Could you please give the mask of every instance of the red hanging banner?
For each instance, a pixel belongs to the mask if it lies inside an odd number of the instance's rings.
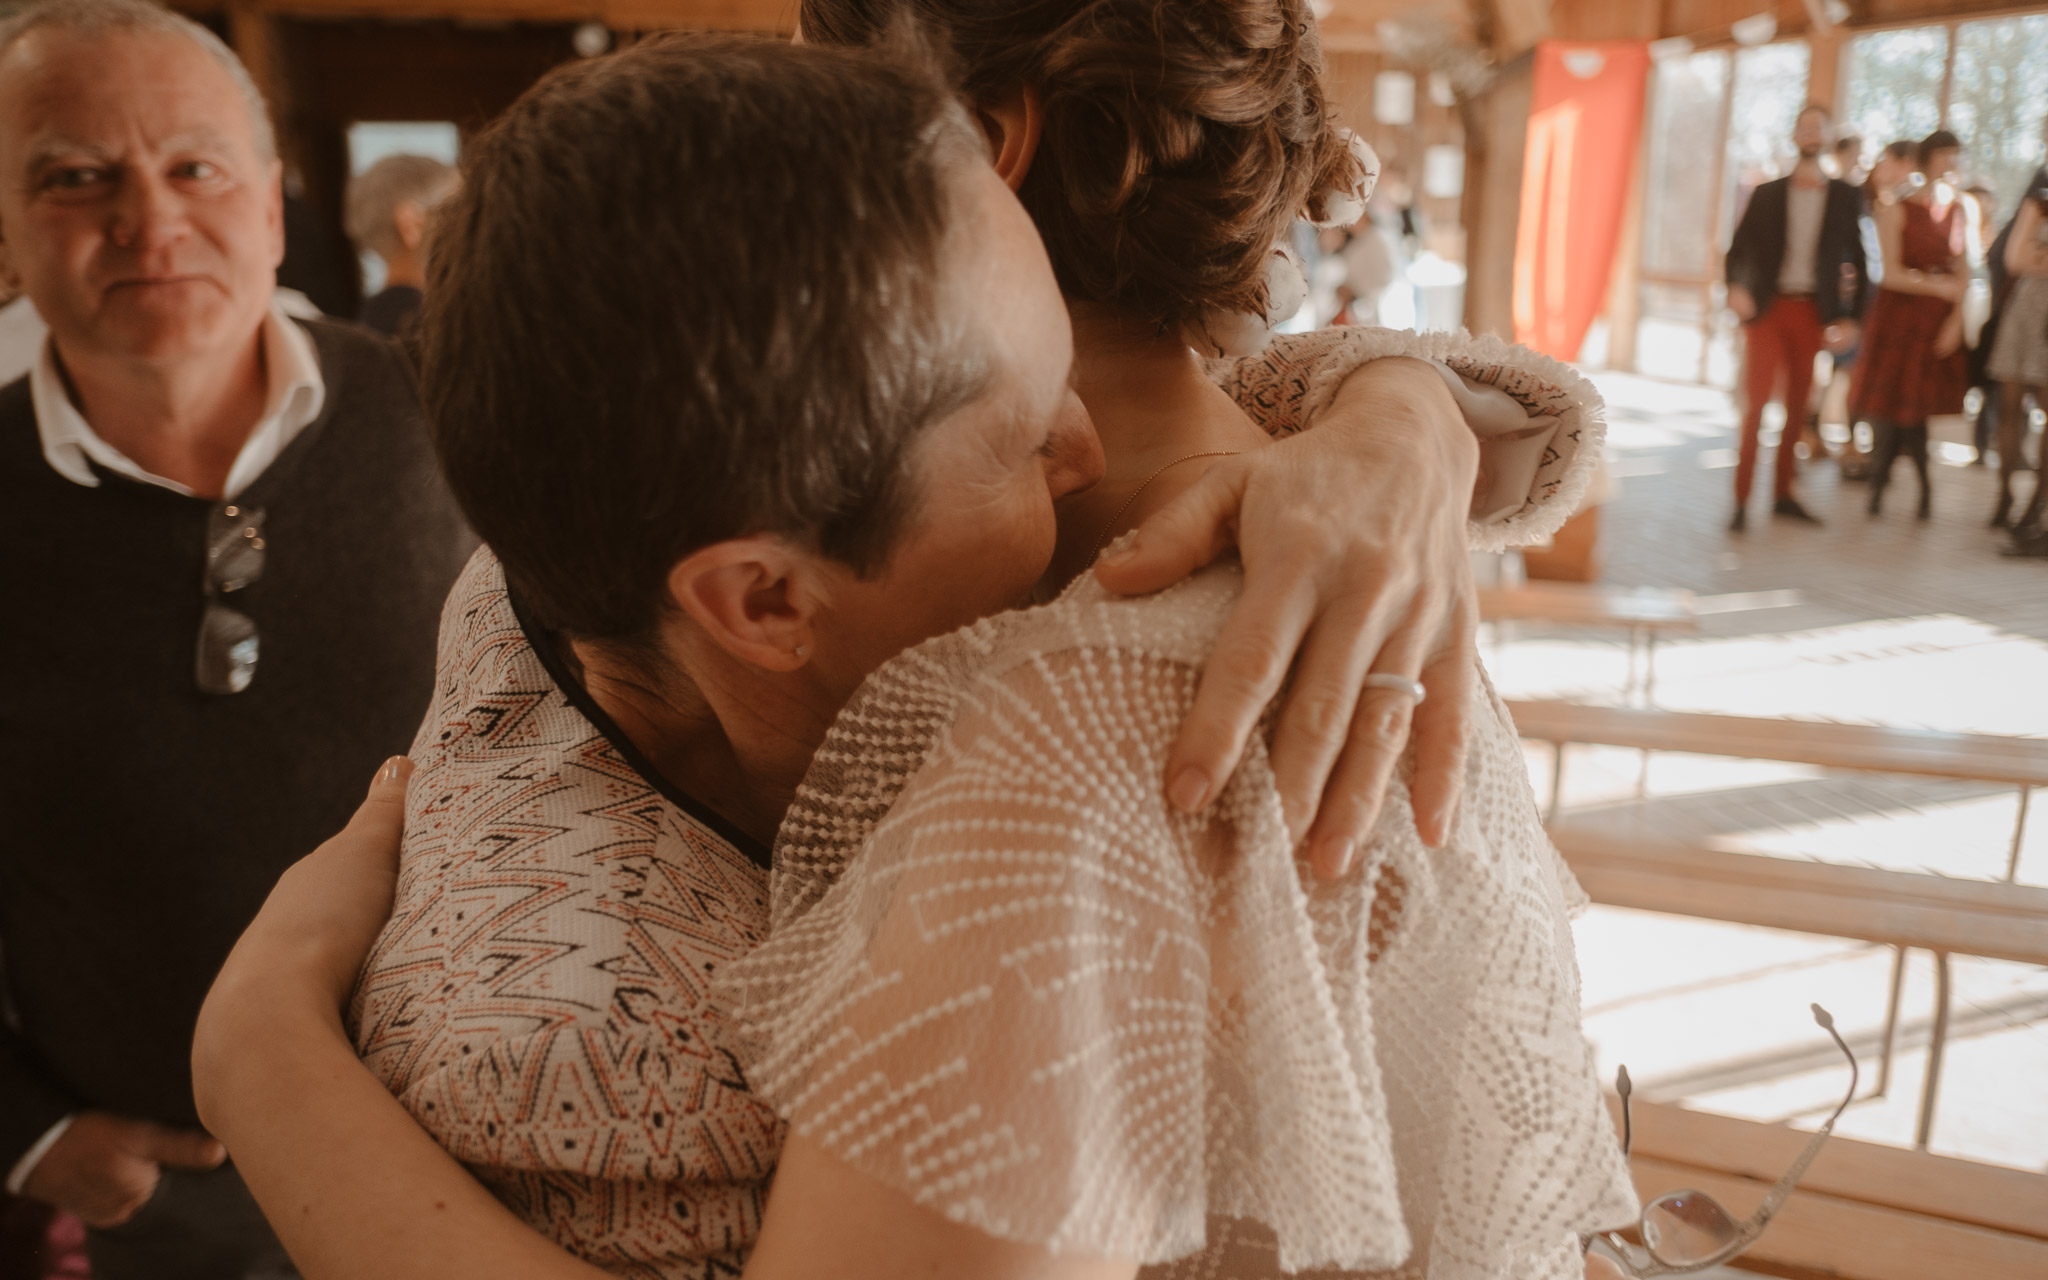
[[[1561,360],[1576,359],[1593,320],[1602,309],[1634,171],[1642,125],[1650,61],[1646,43],[1629,41],[1591,42],[1543,41],[1535,49],[1532,94],[1517,235],[1513,304],[1516,341]]]

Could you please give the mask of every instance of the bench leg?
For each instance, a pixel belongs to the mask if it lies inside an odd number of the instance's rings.
[[[1869,1097],[1880,1098],[1887,1096],[1892,1070],[1908,948],[1901,946],[1895,946],[1881,1045],[1876,1085]]]
[[[1626,705],[1639,705],[1646,708],[1651,705],[1654,677],[1655,632],[1638,627],[1630,630],[1630,673],[1632,686]],[[1642,749],[1639,754],[1639,765],[1634,797],[1640,801],[1646,798],[1650,760],[1649,749]],[[1636,651],[1639,646],[1643,648],[1645,656],[1644,673],[1639,681],[1636,677]]]
[[[1622,697],[1622,706],[1635,706],[1639,686],[1638,661],[1641,633],[1639,628],[1630,628],[1628,635],[1628,657],[1627,672]]]
[[[2015,883],[2023,844],[2030,803],[2031,786],[2023,784],[2019,788],[2019,796],[2017,816],[2005,877],[2006,883]]]
[[[1562,741],[1553,743],[1553,776],[1551,780],[1549,802],[1545,817],[1546,824],[1555,822],[1560,810],[1564,758],[1566,744]]]
[[[1949,1025],[1951,998],[1950,966],[1948,952],[1935,951],[1936,1002],[1925,1077],[1916,1128],[1915,1149],[1928,1151]]]

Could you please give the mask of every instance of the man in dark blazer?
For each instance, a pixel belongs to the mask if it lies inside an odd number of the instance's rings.
[[[1743,530],[1756,466],[1761,418],[1782,373],[1786,423],[1776,455],[1774,514],[1816,523],[1792,492],[1796,474],[1795,442],[1799,439],[1816,357],[1831,329],[1838,348],[1854,336],[1868,289],[1868,267],[1859,223],[1865,208],[1861,191],[1847,183],[1827,177],[1820,164],[1830,123],[1829,111],[1811,104],[1801,111],[1793,132],[1800,158],[1791,175],[1757,187],[1735,232],[1726,258],[1727,304],[1746,325],[1746,398],[1736,479],[1736,506],[1729,528]]]

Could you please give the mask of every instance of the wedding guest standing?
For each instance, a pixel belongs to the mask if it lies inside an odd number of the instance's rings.
[[[1791,175],[1758,186],[1734,235],[1725,261],[1729,308],[1745,323],[1746,401],[1742,422],[1731,530],[1743,530],[1756,469],[1762,415],[1782,377],[1786,423],[1775,458],[1773,514],[1817,524],[1795,495],[1796,445],[1804,418],[1816,357],[1831,330],[1837,346],[1853,339],[1866,288],[1867,264],[1859,223],[1863,202],[1857,187],[1828,176],[1821,164],[1830,116],[1825,108],[1811,104],[1799,114],[1793,136],[1800,158]]]
[[[1913,462],[1920,478],[1919,517],[1931,515],[1926,423],[1933,415],[1961,413],[1968,384],[1967,354],[1964,349],[1962,304],[1969,282],[1966,247],[1975,205],[1953,179],[1961,144],[1953,133],[1940,129],[1918,143],[1915,167],[1925,181],[1901,200],[1879,207],[1876,216],[1885,272],[1864,339],[1867,358],[1860,361],[1851,395],[1852,412],[1872,422],[1876,437],[1868,509],[1878,515],[1893,461],[1903,451]]]
[[[2023,428],[2028,424],[2027,397],[2038,407],[2048,408],[2048,171],[2042,172],[2024,198],[2005,244],[2002,265],[2011,277],[1998,332],[1987,363],[1986,375],[2000,386],[2003,409],[1999,419],[2000,497],[1991,522],[1995,527],[2006,523],[2013,501],[2013,475],[2020,469]],[[2044,498],[2037,470],[2035,492],[2021,523],[2038,521]]]
[[[381,290],[364,301],[356,318],[386,335],[403,336],[410,334],[423,298],[429,220],[434,208],[455,189],[459,176],[453,167],[427,156],[400,154],[381,158],[350,182],[346,198],[346,230],[359,251],[376,254],[386,270]]]

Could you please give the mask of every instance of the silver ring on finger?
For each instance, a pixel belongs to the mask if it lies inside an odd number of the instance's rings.
[[[1427,691],[1421,682],[1398,674],[1372,673],[1366,676],[1364,682],[1367,686],[1385,689],[1405,695],[1418,705],[1424,701]]]

